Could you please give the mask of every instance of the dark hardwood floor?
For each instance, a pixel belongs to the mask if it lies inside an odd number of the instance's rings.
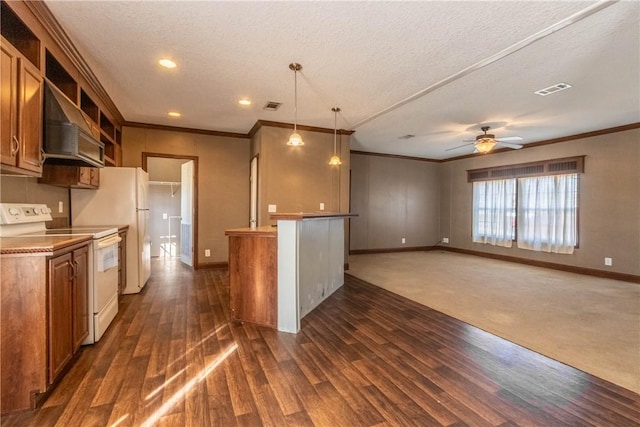
[[[193,272],[178,263],[154,259],[152,277],[142,294],[123,296],[117,320],[98,344],[84,347],[76,363],[38,411],[3,417],[2,426],[231,426],[235,425],[310,426],[395,426],[640,426],[640,395],[589,375],[504,340],[452,318],[347,275],[345,285],[305,318],[297,336],[247,324],[230,323],[228,309],[228,279],[226,270],[201,270]]]

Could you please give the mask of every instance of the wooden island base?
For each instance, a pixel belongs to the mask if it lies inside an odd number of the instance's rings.
[[[230,308],[234,319],[273,327],[284,332],[297,333],[300,328],[300,320],[344,284],[344,219],[356,215],[345,213],[272,213],[271,218],[277,220],[277,227],[240,228],[225,231],[229,241]]]
[[[229,269],[230,291],[230,310],[233,319],[262,325],[277,328],[277,230],[273,227],[261,227],[259,228],[244,228],[229,230],[224,233],[229,237]]]

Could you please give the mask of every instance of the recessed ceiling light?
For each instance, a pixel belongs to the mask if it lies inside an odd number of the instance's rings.
[[[168,115],[172,117],[181,117],[181,113],[173,111],[169,111],[171,112],[168,112]]]
[[[241,105],[246,106],[251,105],[251,100],[247,99],[241,99],[237,102]]]
[[[551,94],[557,92],[568,89],[572,87],[570,84],[564,83],[559,83],[548,87],[534,92],[534,93],[539,95],[542,96],[546,96]]]
[[[166,68],[176,68],[176,66],[177,66],[175,62],[169,59],[165,58],[163,58],[158,61],[160,65]]]

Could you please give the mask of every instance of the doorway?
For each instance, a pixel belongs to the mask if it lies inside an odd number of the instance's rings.
[[[170,155],[155,153],[143,153],[143,167],[149,174],[149,198],[150,216],[149,225],[151,240],[151,256],[177,260],[191,267],[197,266],[197,199],[197,157]]]

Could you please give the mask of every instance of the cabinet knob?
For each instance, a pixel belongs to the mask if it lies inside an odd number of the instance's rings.
[[[75,259],[70,265],[71,269],[71,279],[73,280],[77,277],[78,267],[78,263]]]
[[[46,154],[42,148],[40,150],[40,166],[42,166],[44,164],[45,160],[45,154]]]
[[[11,151],[10,153],[11,157],[15,157],[19,151],[20,147],[20,144],[16,136],[14,135],[13,134],[11,147]]]

